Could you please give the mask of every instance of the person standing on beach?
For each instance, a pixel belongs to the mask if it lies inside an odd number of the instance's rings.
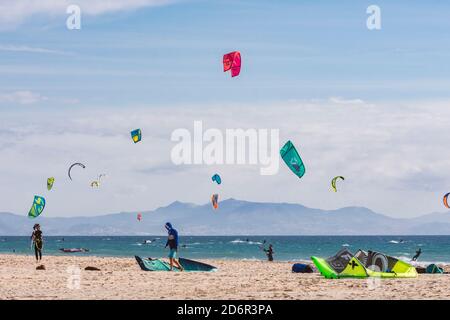
[[[274,253],[272,244],[270,244],[268,249],[264,249],[264,251],[266,254],[268,258],[268,261],[272,261],[271,262],[275,259],[273,259],[273,255]]]
[[[419,257],[421,254],[421,248],[419,248],[416,252],[416,253],[412,259],[412,261],[416,261]]]
[[[184,270],[182,266],[181,266],[177,259],[178,239],[178,234],[177,230],[173,228],[171,223],[169,222],[168,222],[164,225],[168,232],[168,238],[165,247],[169,246],[170,251],[168,257],[170,261],[170,271],[174,270],[173,269],[173,268],[174,263],[178,269],[179,267],[180,271]]]
[[[31,238],[34,248],[36,260],[36,262],[38,262],[43,259],[42,258],[43,240],[42,236],[42,232],[40,229],[40,225],[36,223],[33,227],[33,232],[31,236]]]

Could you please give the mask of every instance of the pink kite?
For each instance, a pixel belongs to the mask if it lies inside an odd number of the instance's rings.
[[[239,51],[234,51],[223,56],[223,62],[224,72],[225,72],[231,69],[231,76],[234,77],[239,75],[241,67],[241,56]]]

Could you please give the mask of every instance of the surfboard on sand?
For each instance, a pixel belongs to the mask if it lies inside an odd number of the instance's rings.
[[[143,258],[138,256],[134,256],[141,269],[145,271],[170,271],[170,264],[167,262],[161,259]],[[213,271],[217,271],[217,268],[213,266],[200,262],[188,259],[179,258],[179,262],[186,272],[198,271],[209,272]],[[179,272],[180,270],[174,266],[173,271]]]

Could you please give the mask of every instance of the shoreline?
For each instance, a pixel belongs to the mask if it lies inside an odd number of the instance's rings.
[[[77,258],[90,259],[88,258],[97,259],[109,258],[114,259],[134,259],[135,254],[125,255],[99,255],[87,253],[53,253],[46,253],[44,250],[43,255],[43,259],[47,257]],[[179,257],[200,261],[209,261],[240,262],[238,261],[247,262],[268,262],[266,258],[243,258],[221,257],[214,258],[208,257],[191,257],[183,255]],[[432,263],[443,267],[450,272],[450,262],[444,261],[412,261],[396,257],[416,267],[425,267]],[[312,260],[299,258],[300,259],[276,259],[272,262],[286,263],[295,264],[293,263],[313,264]],[[14,253],[8,252],[0,252],[0,256],[17,256],[33,258],[34,261],[34,252],[27,253],[21,252]],[[159,256],[152,256],[153,259],[168,259],[166,254]],[[139,255],[143,257],[147,255]]]
[[[95,259],[111,258],[112,259],[134,259],[135,254],[131,254],[126,256],[103,255],[99,255],[82,253],[60,253],[56,254],[52,253],[45,253],[45,250],[43,253],[43,260],[45,260],[45,257],[64,257],[71,258],[69,257],[88,259],[90,258]],[[209,258],[198,257],[192,258],[188,256],[180,255],[181,258],[185,258],[193,260],[202,261],[221,261],[228,262],[236,261],[261,262],[267,262],[267,257],[266,259],[248,258],[233,258],[229,257]],[[35,259],[34,256],[34,252],[26,253],[20,252],[16,253],[12,253],[0,252],[0,258],[3,256],[16,256],[27,257]],[[312,261],[309,259],[295,259],[281,260],[277,259],[272,262],[289,263],[308,263],[312,264]],[[166,254],[164,255],[151,257],[154,259],[168,259]],[[450,265],[450,262],[447,263]]]
[[[348,299],[352,300],[369,299],[450,299],[450,274],[419,274],[418,278],[408,279],[346,279],[330,280],[323,278],[319,273],[303,274],[291,272],[292,262],[243,261],[235,260],[199,259],[218,268],[217,272],[147,272],[141,270],[133,257],[125,258],[82,256],[44,256],[42,263],[36,263],[32,255],[12,255],[0,254],[0,299],[69,299],[114,300],[128,299],[135,300],[174,299],[178,300],[203,299],[238,299],[251,300],[258,299],[267,300],[280,299],[284,300],[299,299],[315,300],[326,299]],[[101,271],[85,271],[87,266],[99,268]],[[36,265],[45,264],[45,270],[36,270]]]

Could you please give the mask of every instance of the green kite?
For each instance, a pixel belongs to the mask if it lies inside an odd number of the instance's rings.
[[[281,156],[284,161],[294,174],[296,174],[300,179],[305,173],[305,167],[303,162],[300,156],[295,147],[291,141],[287,141],[280,151]]]

